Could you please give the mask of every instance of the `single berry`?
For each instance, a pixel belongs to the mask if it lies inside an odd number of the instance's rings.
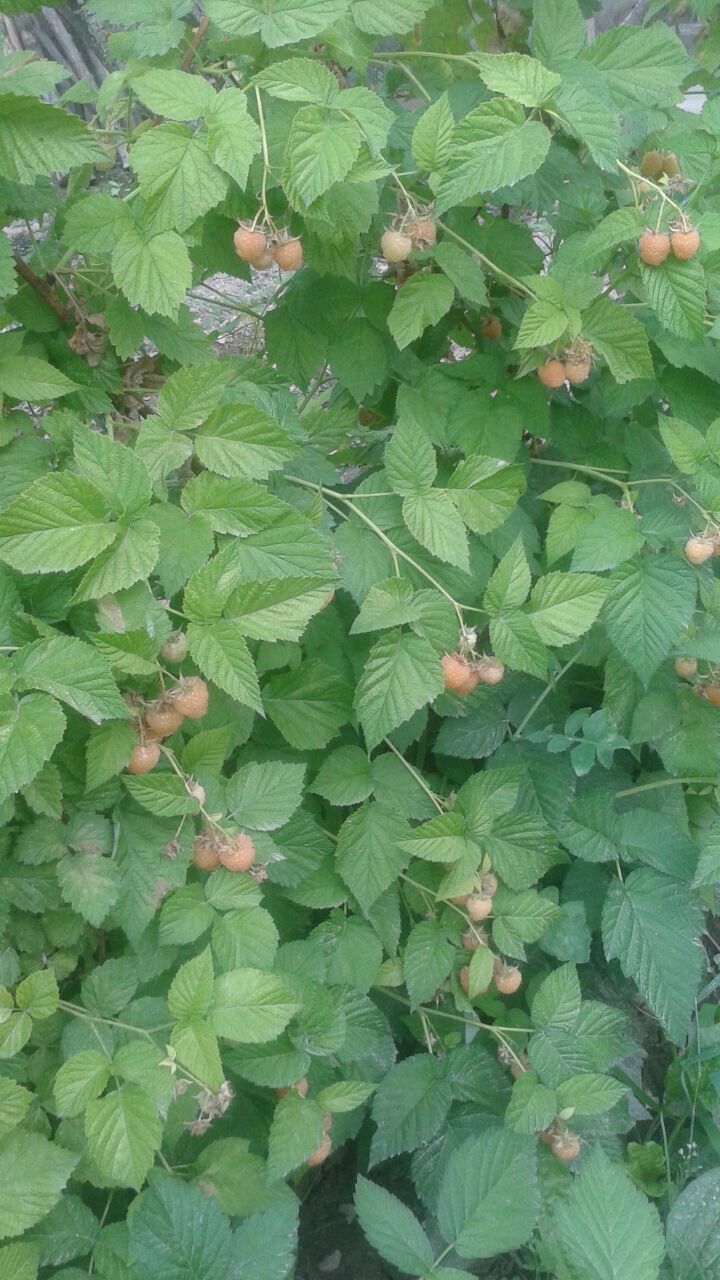
[[[709,683],[705,685],[703,692],[706,699],[712,705],[716,707],[720,707],[720,686],[713,683]]]
[[[476,661],[473,665],[473,669],[477,676],[480,682],[492,686],[498,684],[503,680],[505,673],[505,667],[501,660],[493,656],[484,656]]]
[[[484,931],[480,928],[467,929],[462,935],[461,942],[464,949],[470,951],[476,951],[479,947],[487,945],[487,939]]]
[[[410,236],[388,228],[382,235],[380,244],[382,253],[387,262],[392,263],[405,261],[409,256],[412,250],[412,241]]]
[[[190,677],[177,685],[172,695],[172,705],[185,717],[192,719],[202,718],[207,712],[209,703],[209,692],[207,684],[199,677]]]
[[[157,742],[149,740],[144,742],[138,742],[133,749],[127,767],[127,772],[134,775],[143,775],[149,773],[158,763],[160,756],[160,748]]]
[[[555,1136],[551,1143],[551,1148],[554,1155],[560,1160],[564,1162],[570,1162],[577,1158],[580,1152],[580,1141],[578,1136],[568,1129],[564,1134],[560,1134]]]
[[[668,256],[670,252],[670,236],[664,232],[646,229],[641,236],[639,242],[639,253],[642,261],[648,265],[660,265]]]
[[[495,984],[499,992],[509,995],[514,993],[518,990],[522,983],[522,976],[520,970],[515,966],[508,966],[500,963],[497,967],[494,973],[494,978]]]
[[[465,657],[458,653],[443,655],[442,663],[445,687],[450,691],[462,694],[470,692],[478,685],[479,677]]]
[[[697,659],[677,657],[674,662],[675,671],[678,676],[682,678],[689,678],[693,676],[697,673]]]
[[[498,887],[498,878],[491,872],[487,872],[482,875],[481,880],[481,892],[488,897],[493,897],[497,891]]]
[[[174,663],[179,663],[183,661],[187,654],[188,648],[188,643],[185,634],[179,630],[175,630],[170,633],[160,650],[160,656],[166,661]]]
[[[646,152],[643,156],[640,162],[640,171],[643,176],[651,179],[655,179],[661,176],[664,170],[664,161],[663,154],[658,150],[653,149]]]
[[[469,917],[474,921],[480,921],[488,917],[492,911],[492,898],[481,893],[473,893],[468,896],[465,908]]]
[[[326,1134],[316,1149],[307,1159],[306,1163],[308,1167],[315,1167],[321,1165],[326,1161],[332,1150],[332,1143],[328,1134]]]
[[[160,739],[170,736],[180,727],[184,718],[182,713],[176,705],[159,702],[149,705],[145,718],[148,729],[153,736]]]
[[[693,258],[698,251],[700,244],[700,234],[695,228],[689,228],[685,230],[672,230],[670,237],[670,245],[675,258],[683,261]]]
[[[301,241],[297,238],[280,241],[272,250],[274,260],[278,267],[286,271],[294,271],[300,269],[303,264],[303,250]]]
[[[405,232],[416,246],[420,248],[425,248],[435,244],[437,237],[437,232],[435,223],[430,217],[421,217],[414,221],[408,222],[405,226]]]
[[[193,860],[198,869],[209,871],[216,869],[221,863],[216,843],[208,834],[202,833],[195,838],[192,852]]]
[[[257,256],[249,260],[251,266],[258,271],[264,271],[268,270],[274,265],[275,261],[272,249],[265,248],[259,252]]]
[[[676,154],[672,151],[665,151],[662,155],[662,166],[664,174],[671,178],[677,176],[680,172],[680,166]]]
[[[556,358],[551,358],[538,368],[538,378],[544,386],[553,389],[557,389],[563,385],[566,376],[564,363]]]
[[[483,320],[481,331],[484,338],[491,340],[496,340],[500,338],[502,334],[502,324],[498,316],[489,313]]]
[[[685,542],[684,553],[689,562],[694,565],[699,565],[703,563],[714,555],[715,547],[715,541],[711,538],[698,538],[692,537]]]
[[[459,970],[458,977],[459,983],[464,993],[467,995],[469,994],[470,980],[470,970],[468,966],[465,966]]]
[[[259,256],[266,248],[266,238],[263,232],[244,226],[239,226],[234,234],[233,240],[236,253],[243,261],[251,262]]]
[[[255,845],[249,836],[241,834],[231,838],[220,847],[219,855],[221,864],[232,872],[245,872],[254,864],[256,854]]]
[[[574,360],[566,360],[564,364],[565,376],[568,382],[572,385],[576,385],[584,383],[588,379],[591,369],[591,363],[589,359],[578,359]]]

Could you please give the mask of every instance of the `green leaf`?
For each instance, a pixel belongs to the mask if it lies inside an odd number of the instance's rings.
[[[177,319],[179,307],[191,282],[191,263],[185,243],[175,231],[165,230],[153,236],[133,229],[126,232],[115,246],[112,256],[112,271],[115,282],[127,299],[152,315],[160,315]]]
[[[202,517],[215,532],[232,534],[243,537],[266,528],[288,511],[285,505],[259,485],[238,477],[226,478],[203,471],[183,488],[181,498],[182,508],[191,515]],[[198,405],[197,412],[205,416],[202,407]]]
[[[432,1246],[416,1217],[400,1200],[383,1188],[361,1176],[357,1182],[355,1193],[355,1206],[360,1225],[368,1241],[385,1259],[404,1273],[418,1276],[432,1267],[433,1255]]]
[[[512,185],[536,171],[545,159],[551,141],[549,131],[539,121],[526,121],[521,108],[503,99],[495,99],[476,108],[456,127],[450,156],[437,189],[436,210],[440,213],[471,198]]]
[[[116,543],[103,552],[87,570],[75,592],[74,598],[75,602],[95,599],[129,587],[138,581],[149,576],[157,563],[160,539],[160,532],[156,524],[148,519],[136,519],[122,531]]]
[[[372,794],[373,784],[370,761],[361,748],[354,746],[342,746],[326,756],[310,789],[334,805],[354,805],[360,803]]]
[[[389,345],[386,338],[365,318],[358,317],[349,321],[334,339],[328,353],[328,361],[338,382],[359,402],[366,398],[387,376],[389,361]]]
[[[470,857],[475,853],[479,855],[479,850],[472,838],[472,828],[462,813],[454,811],[439,814],[417,827],[413,828],[403,841],[403,846],[412,856],[435,862],[450,863],[466,857]]]
[[[221,976],[215,980],[213,1002],[209,1017],[210,1025],[217,1035],[244,1044],[264,1043],[273,1039],[282,1032],[299,1007],[290,992],[279,978],[252,968],[239,968]]]
[[[538,635],[530,617],[516,609],[493,619],[490,625],[490,637],[494,653],[509,667],[524,671],[541,679],[546,678],[548,666],[548,652]]]
[[[331,25],[343,15],[348,5],[348,0],[276,0],[269,13],[262,0],[209,0],[206,9],[209,17],[223,30],[234,36],[246,37],[258,33],[264,44],[273,48],[311,38]]]
[[[443,240],[434,251],[435,260],[450,280],[460,295],[473,306],[480,307],[487,306],[488,300],[483,271],[478,261],[459,246]]]
[[[420,169],[431,172],[443,169],[449,159],[455,123],[446,93],[426,108],[417,120],[412,137],[412,150],[413,158]]]
[[[449,494],[440,490],[432,489],[424,493],[411,493],[404,498],[402,510],[405,523],[409,531],[417,541],[439,559],[470,572],[469,550],[465,528]]]
[[[215,94],[211,84],[200,76],[177,70],[150,69],[133,78],[131,85],[137,97],[152,112],[172,120],[189,121],[206,114],[213,106]]]
[[[103,434],[77,425],[73,434],[74,457],[79,470],[86,480],[102,493],[108,505],[109,510],[118,515],[140,511],[149,504],[152,492],[150,477],[142,463],[132,450]]]
[[[372,1116],[377,1128],[372,1140],[370,1162],[372,1166],[392,1156],[424,1146],[441,1128],[445,1121],[452,1101],[452,1093],[441,1063],[426,1054],[415,1054],[392,1067],[380,1081],[373,1101]]]
[[[690,620],[695,606],[696,582],[693,567],[677,556],[665,554],[627,562],[620,566],[612,576],[602,615],[607,634],[620,655],[627,661],[645,684],[671,650],[682,630]]]
[[[247,403],[219,407],[200,427],[195,438],[195,446],[198,458],[209,470],[230,478],[240,476],[257,480],[266,479],[273,471],[281,469],[298,449],[275,419],[255,406]]]
[[[581,1003],[581,995],[576,966],[569,964],[565,964],[552,971],[539,986],[533,998],[531,1007],[533,1022],[540,1027],[557,1027],[569,1029],[574,1026]]]
[[[553,1225],[563,1260],[573,1278],[582,1276],[584,1280],[657,1280],[664,1251],[663,1238],[657,1211],[631,1182],[621,1167],[613,1163],[598,1145],[572,1182],[567,1195],[555,1210]]]
[[[57,1011],[59,994],[56,977],[51,969],[37,971],[29,975],[18,985],[15,995],[15,1002],[18,1008],[26,1012],[35,1020],[43,1020]]]
[[[672,1205],[667,1219],[666,1232],[667,1251],[676,1277],[704,1276],[709,1280],[717,1280],[720,1236],[720,1224],[717,1211],[717,1203],[720,1192],[720,1170],[709,1170],[685,1185]]]
[[[80,915],[94,926],[98,927],[118,900],[120,889],[120,879],[117,864],[114,860],[92,853],[72,853],[61,859],[57,866],[57,874],[63,899]]]
[[[0,722],[0,803],[32,781],[49,758],[64,734],[66,723],[65,717],[58,703],[51,697],[43,693],[26,695]]]
[[[247,763],[228,782],[226,795],[228,812],[243,828],[265,831],[274,830],[286,824],[301,802],[305,770],[305,765],[298,763],[285,763],[267,761],[262,763]]]
[[[209,1011],[213,997],[214,971],[210,952],[208,948],[181,966],[175,975],[168,991],[168,1007],[173,1019],[193,1019],[202,1017]]]
[[[571,322],[571,313],[549,300],[541,300],[530,303],[525,312],[514,344],[516,348],[524,348],[545,347],[553,344],[565,334]]]
[[[358,158],[362,141],[362,133],[355,119],[347,119],[324,107],[309,105],[300,108],[294,116],[286,146],[284,185],[289,202],[302,210],[307,208],[334,185],[346,176]]]
[[[500,1129],[486,1129],[481,1136],[468,1139],[450,1156],[440,1186],[437,1209],[438,1223],[443,1237],[462,1258],[488,1257],[520,1247],[530,1238],[540,1205],[536,1182],[536,1139]]]
[[[681,83],[691,70],[690,59],[681,41],[669,27],[659,21],[643,29],[621,25],[602,32],[583,53],[581,58],[600,73],[617,105],[646,109],[654,104],[673,105],[677,100]]]
[[[218,620],[205,625],[190,623],[187,629],[187,635],[190,652],[203,674],[238,703],[260,711],[262,706],[257,676],[250,652],[241,630],[232,621]]]
[[[32,356],[14,356],[13,359],[0,359],[0,392],[17,399],[39,401],[51,400],[66,395],[75,389],[76,384],[46,361]]]
[[[95,193],[79,201],[68,209],[62,237],[65,244],[86,255],[111,253],[117,241],[133,224],[128,205],[106,193]]]
[[[226,603],[225,614],[242,633],[258,640],[277,641],[282,640],[295,641],[299,639],[312,616],[320,611],[327,599],[331,582],[311,577],[295,578],[289,576],[265,580],[257,580],[237,586]]]
[[[598,298],[583,315],[583,334],[606,361],[615,380],[620,384],[638,378],[652,378],[654,374],[646,330],[633,313],[606,298]]]
[[[573,570],[587,571],[613,569],[640,551],[644,543],[644,539],[640,523],[632,513],[622,508],[614,508],[598,513],[596,517],[581,527],[576,541],[572,562]]]
[[[508,890],[502,884],[493,899],[493,939],[498,949],[505,954],[521,960],[525,957],[524,944],[537,941],[559,916],[559,908],[549,899],[530,889],[518,892]]]
[[[584,19],[579,7],[574,0],[533,0],[532,47],[536,55],[550,67],[566,59],[574,58],[586,43],[586,31]]]
[[[114,540],[118,528],[107,522],[107,512],[101,496],[95,488],[79,477],[70,473],[58,473],[36,480],[0,514],[0,557],[15,568],[25,573],[68,571],[96,556]]]
[[[391,36],[408,31],[423,19],[436,0],[352,0],[352,16],[354,21],[361,30],[374,35]]]
[[[77,166],[105,160],[106,156],[95,136],[79,116],[29,96],[14,95],[4,96],[0,126],[0,170],[5,178],[22,184],[32,184],[36,176],[67,172]]]
[[[606,582],[594,575],[552,572],[539,579],[533,590],[529,606],[529,616],[542,641],[549,645],[560,646],[576,640],[589,629],[599,613],[607,592]]]
[[[434,449],[429,439],[422,429],[410,422],[399,423],[386,446],[384,458],[385,471],[390,485],[395,492],[401,495],[427,491],[431,487],[436,475],[437,467]]]
[[[234,1253],[233,1242],[228,1219],[221,1210],[215,1196],[209,1196],[199,1188],[169,1175],[155,1174],[149,1187],[135,1203],[129,1222],[128,1259],[133,1271],[145,1272],[160,1280],[228,1280]]]
[[[170,1041],[180,1063],[196,1076],[212,1091],[216,1091],[223,1082],[224,1076],[217,1037],[206,1022],[200,1019],[180,1022],[171,1030]]]
[[[143,134],[130,151],[131,165],[138,176],[139,188],[145,201],[143,220],[146,226],[154,232],[184,232],[196,220],[209,212],[226,195],[228,178],[212,161],[208,153],[208,140],[200,131],[194,132],[183,124],[168,124],[158,126]],[[200,80],[204,87],[209,88],[209,83]]]
[[[1,235],[0,240],[0,297],[4,298],[15,293],[19,283],[19,279],[16,274],[12,248],[6,235]]]
[[[136,735],[132,723],[126,720],[113,720],[104,722],[92,730],[86,744],[86,791],[91,792],[112,778],[124,768],[128,762],[136,741]]]
[[[626,1087],[612,1077],[593,1073],[589,1073],[575,1076],[559,1084],[557,1090],[557,1110],[571,1108],[580,1115],[589,1115],[601,1113],[612,1108],[627,1091]]]
[[[0,1249],[0,1280],[37,1280],[39,1261],[39,1252],[37,1244],[32,1242],[7,1245]]]
[[[431,645],[419,636],[392,631],[378,641],[371,650],[356,689],[355,705],[362,727],[368,749],[372,750],[384,737],[442,692],[444,684],[441,664]]]
[[[706,333],[704,324],[706,288],[704,272],[700,262],[695,258],[683,262],[670,255],[660,266],[647,266],[641,263],[641,275],[648,303],[665,329],[670,333],[682,338],[700,338]]]
[[[323,1113],[317,1103],[307,1098],[301,1098],[292,1090],[276,1104],[268,1138],[268,1178],[272,1180],[284,1177],[303,1164],[319,1145],[323,1137]]]
[[[398,347],[402,350],[421,335],[428,327],[436,324],[449,310],[454,300],[454,285],[445,275],[430,275],[419,273],[410,278],[397,293],[388,320],[388,327]]]
[[[596,163],[604,170],[614,171],[620,149],[620,126],[618,116],[609,110],[604,95],[596,95],[578,83],[570,84],[564,83],[555,94],[554,103],[564,119],[566,131],[583,143]]]
[[[613,881],[603,908],[602,930],[605,953],[608,959],[617,958],[626,976],[634,980],[642,996],[671,1038],[681,1044],[686,1036],[703,967],[703,953],[698,941],[702,925],[698,899],[683,886],[651,868],[644,868],[631,873],[624,882]]]
[[[448,976],[452,968],[456,949],[448,940],[444,929],[434,920],[425,920],[414,926],[407,939],[403,959],[403,973],[412,1008],[432,997]]]
[[[157,415],[167,428],[174,431],[188,431],[201,425],[218,406],[228,381],[228,370],[221,364],[193,366],[178,369],[165,380],[157,400]],[[192,482],[196,487],[200,481],[211,481],[211,477],[199,476]],[[184,507],[189,485],[183,489],[181,496]],[[186,505],[186,510],[193,511],[196,507]]]
[[[408,832],[407,821],[373,801],[365,804],[346,819],[339,831],[336,849],[336,868],[364,911],[367,910],[395,880],[408,861],[409,856],[403,849],[401,842]]]
[[[268,682],[263,688],[263,703],[269,717],[289,744],[300,750],[323,748],[351,718],[351,688],[348,682],[331,667],[319,659],[302,663],[293,670],[279,674]]]
[[[119,1185],[138,1189],[144,1181],[162,1139],[162,1128],[154,1102],[138,1085],[123,1082],[114,1092],[88,1103],[85,1119],[85,1129],[89,1153],[101,1173]]]
[[[127,710],[106,663],[94,649],[77,638],[68,636],[58,636],[47,640],[40,640],[19,650],[13,662],[17,671],[16,687],[21,690],[36,689],[49,693],[97,723],[105,719],[122,718],[127,715]]]
[[[514,509],[525,488],[525,477],[518,466],[509,466],[501,460],[477,454],[469,457],[459,464],[448,480],[448,491],[465,523],[472,531],[482,536],[501,525]]]
[[[336,78],[325,65],[304,57],[291,57],[268,66],[255,75],[254,82],[272,96],[287,101],[314,103],[318,105],[330,105],[338,96],[340,91]]]
[[[0,1205],[0,1239],[19,1235],[45,1217],[57,1202],[78,1160],[77,1154],[63,1149],[59,1144],[36,1133],[15,1130],[0,1142],[0,1184],[4,1188]]]
[[[371,1096],[375,1089],[375,1085],[360,1081],[346,1080],[329,1085],[320,1091],[317,1098],[318,1104],[323,1111],[328,1111],[332,1114],[342,1114],[356,1110],[360,1106]]]
[[[18,1125],[26,1114],[32,1100],[31,1092],[5,1077],[0,1077],[0,1137],[3,1137]],[[2,1273],[0,1268],[0,1277]]]
[[[558,1110],[558,1106],[555,1091],[540,1083],[539,1079],[535,1071],[526,1071],[515,1080],[505,1119],[507,1127],[520,1134],[533,1135],[546,1128],[553,1120]]]
[[[561,83],[560,76],[550,71],[534,58],[518,53],[473,54],[472,61],[477,67],[481,78],[490,90],[530,107],[539,107],[549,99]]]
[[[530,592],[531,575],[522,540],[519,536],[502,558],[490,579],[483,598],[483,607],[493,616],[522,605]]]
[[[62,1116],[74,1116],[82,1114],[89,1103],[103,1091],[110,1077],[110,1062],[106,1056],[97,1050],[85,1050],[75,1054],[64,1062],[58,1070],[54,1082],[54,1095],[58,1113]]]

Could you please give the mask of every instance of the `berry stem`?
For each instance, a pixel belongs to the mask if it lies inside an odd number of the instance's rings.
[[[465,248],[475,257],[484,264],[491,273],[521,294],[533,300],[537,300],[535,293],[518,279],[505,271],[463,237],[456,232],[440,219],[436,219],[437,226],[442,228],[445,233]]]
[[[271,171],[270,166],[268,145],[260,88],[256,84],[254,88],[258,114],[258,121],[261,134],[261,140],[263,160],[263,169],[261,189],[261,204],[265,221],[272,231],[276,230],[275,226],[268,209],[266,196],[268,175]]]
[[[619,169],[636,182],[640,184],[644,183],[655,191],[661,196],[663,201],[667,203],[676,209],[682,219],[684,228],[687,228],[687,221],[683,209],[675,201],[671,199],[661,187],[647,177],[637,173],[628,167],[618,159],[616,162]]]

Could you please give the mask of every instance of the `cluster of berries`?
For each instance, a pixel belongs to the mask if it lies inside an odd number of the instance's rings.
[[[493,656],[485,656],[475,659],[469,659],[459,652],[447,653],[442,657],[442,664],[445,688],[449,691],[464,695],[470,693],[481,683],[493,686],[501,682],[505,674],[505,668],[501,660]]]
[[[706,530],[700,537],[692,536],[685,542],[684,552],[686,557],[691,564],[700,565],[714,556],[720,556],[720,535],[711,528]]]
[[[581,1146],[579,1136],[568,1128],[565,1117],[571,1112],[561,1112],[549,1125],[538,1133],[539,1140],[550,1147],[556,1158],[563,1162],[568,1163],[576,1159],[580,1152]],[[533,1067],[526,1053],[513,1051],[505,1042],[498,1049],[498,1058],[502,1065],[507,1066],[513,1078],[517,1080]]]
[[[437,236],[435,223],[428,215],[415,218],[405,218],[398,228],[387,228],[381,238],[381,252],[386,261],[392,264],[406,261],[414,248],[426,249],[435,244]]]
[[[572,344],[559,356],[554,356],[546,360],[538,369],[538,378],[544,386],[553,389],[561,387],[566,381],[572,385],[577,385],[585,382],[589,376],[592,366],[594,353],[590,343],[579,340]]]
[[[470,893],[449,899],[452,905],[462,910],[468,916],[468,927],[462,935],[461,944],[466,951],[473,952],[488,944],[485,932],[478,924],[489,917],[493,909],[493,900],[498,888],[498,878],[491,872],[486,872],[481,875],[476,888]],[[514,994],[522,984],[522,976],[518,967],[506,964],[497,954],[493,959],[492,980],[499,993],[507,995]],[[469,994],[470,980],[470,970],[468,965],[459,970],[458,979],[461,987],[465,994]],[[489,988],[489,984],[476,994],[483,995]]]
[[[297,237],[290,237],[286,234],[270,235],[250,224],[243,223],[237,229],[234,235],[234,247],[238,256],[259,271],[269,270],[275,264],[283,271],[295,271],[303,266],[303,250],[301,240]]]
[[[658,266],[672,253],[676,259],[683,261],[693,258],[697,254],[700,244],[700,235],[696,228],[684,221],[683,225],[672,227],[669,233],[664,231],[649,229],[645,230],[639,240],[639,252],[641,260],[647,265]]]
[[[143,705],[143,710],[136,715],[138,740],[132,751],[127,767],[127,772],[134,775],[148,774],[158,764],[160,757],[160,742],[178,729],[185,718],[196,719],[203,717],[208,710],[209,700],[208,686],[199,676],[180,679],[173,688],[165,692],[161,697]]]

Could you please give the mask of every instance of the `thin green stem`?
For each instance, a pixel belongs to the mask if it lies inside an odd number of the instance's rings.
[[[427,785],[421,775],[405,758],[402,754],[395,746],[389,738],[385,737],[382,741],[400,761],[423,791],[431,801],[439,813],[444,812],[444,807],[440,802],[435,794]]]
[[[268,209],[266,196],[268,176],[270,172],[269,150],[260,90],[256,84],[255,89],[255,95],[258,113],[258,121],[261,134],[261,141],[263,161],[263,169],[261,189],[261,201],[263,213],[268,226],[274,230],[274,225]]]
[[[291,483],[319,493],[324,497],[329,497],[346,505],[366,526],[370,528],[390,551],[394,559],[399,557],[409,564],[438,590],[452,605],[458,619],[460,630],[465,631],[464,619],[461,606],[455,599],[427,570],[393,542],[367,514],[355,506],[353,499],[337,491],[316,483],[289,475],[285,478]]]
[[[686,220],[682,207],[672,200],[662,188],[645,176],[637,173],[631,169],[618,159],[616,162],[619,169],[633,180],[639,184],[644,184],[652,189],[661,196],[663,201],[667,203],[677,210],[681,217],[685,226]]]
[[[432,96],[425,88],[420,81],[407,66],[404,62],[398,60],[397,64],[401,69],[405,75],[416,87],[427,103],[432,102]]]
[[[518,279],[505,271],[458,233],[441,220],[437,219],[437,225],[442,228],[444,232],[461,245],[486,266],[489,271],[498,279],[503,281],[516,291],[531,299],[536,301],[536,295],[532,290]]]
[[[718,785],[720,780],[717,776],[712,778],[697,777],[689,778],[688,777],[664,779],[617,791],[614,797],[619,798],[629,797],[648,791],[674,785]]]
[[[548,696],[556,687],[560,680],[577,660],[580,654],[576,653],[563,666],[546,686],[535,700],[513,734],[511,736],[513,740],[518,739],[533,716]]]

